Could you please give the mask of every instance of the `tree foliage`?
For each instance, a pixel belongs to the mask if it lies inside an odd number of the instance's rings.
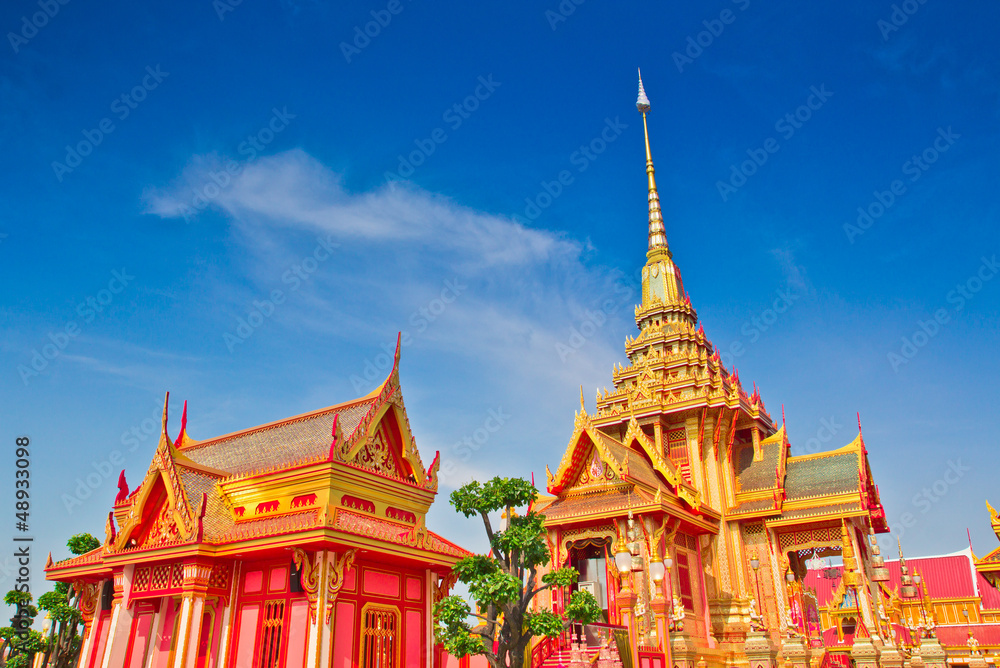
[[[549,611],[531,612],[531,601],[538,593],[554,587],[565,588],[576,582],[578,574],[574,568],[560,568],[538,577],[538,570],[548,565],[550,557],[544,538],[544,516],[530,510],[519,517],[514,510],[530,505],[538,495],[532,483],[522,479],[496,477],[486,483],[472,482],[451,493],[450,500],[457,511],[468,517],[478,516],[482,519],[492,551],[489,556],[476,555],[463,558],[454,567],[458,580],[466,585],[477,609],[473,611],[467,602],[458,596],[448,596],[434,606],[437,623],[436,638],[450,654],[458,657],[483,653],[493,668],[521,668],[528,643],[533,636],[556,636],[575,622],[590,623],[600,618],[602,611],[592,593],[580,591],[574,592],[563,616]],[[508,523],[504,530],[494,530],[488,514],[503,510]],[[480,623],[474,628],[469,623],[470,617]]]
[[[67,546],[74,555],[81,555],[100,547],[101,544],[99,540],[89,533],[81,533],[73,536],[67,541]]]
[[[55,668],[68,668],[75,666],[81,645],[80,626],[83,622],[79,607],[79,592],[74,592],[67,583],[56,582],[52,591],[39,596],[36,607],[31,593],[12,590],[5,595],[4,602],[8,605],[17,606],[18,610],[11,619],[11,626],[0,628],[0,668],[30,668],[36,654],[44,654],[43,664]],[[66,544],[73,554],[80,555],[99,547],[101,542],[87,532],[72,536]],[[51,627],[46,635],[34,630],[28,630],[27,634],[17,634],[18,628],[24,629],[33,625],[40,609],[51,619]]]

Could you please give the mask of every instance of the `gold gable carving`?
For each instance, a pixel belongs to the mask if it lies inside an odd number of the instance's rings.
[[[155,488],[157,481],[161,481],[166,493],[166,500],[155,516],[149,514],[148,521],[154,522],[145,545],[153,546],[164,543],[190,540],[197,535],[197,522],[190,511],[175,463],[175,458],[183,458],[169,441],[164,424],[164,430],[148,471],[117,534],[106,547],[106,551],[115,552],[123,550],[139,528],[152,492]]]

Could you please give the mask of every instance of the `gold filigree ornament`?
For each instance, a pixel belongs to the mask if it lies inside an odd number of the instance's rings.
[[[326,582],[326,609],[324,623],[329,626],[335,602],[344,585],[346,571],[352,567],[356,555],[357,549],[351,549],[338,556],[335,552],[330,554]]]
[[[316,620],[317,603],[319,588],[319,560],[309,554],[299,547],[294,547],[293,552],[293,562],[300,574],[300,584],[306,594],[309,605],[310,619],[313,624]]]

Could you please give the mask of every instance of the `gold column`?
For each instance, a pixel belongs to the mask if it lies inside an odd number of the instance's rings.
[[[638,658],[638,631],[634,609],[637,599],[637,595],[632,589],[630,585],[630,575],[622,574],[622,588],[619,593],[617,599],[621,616],[622,625],[626,627],[628,633],[630,649],[634,663]]]
[[[182,598],[173,668],[194,668],[200,638],[204,606],[212,567],[210,563],[200,562],[183,564]]]

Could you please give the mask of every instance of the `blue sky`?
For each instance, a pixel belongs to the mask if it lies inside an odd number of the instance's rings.
[[[171,391],[174,418],[188,399],[191,436],[205,438],[343,401],[369,391],[386,372],[384,351],[405,330],[401,374],[410,420],[425,461],[437,450],[455,467],[442,492],[474,476],[543,474],[562,457],[582,384],[589,409],[624,355],[623,339],[634,332],[635,272],[645,260],[646,208],[641,119],[634,109],[638,65],[653,107],[649,122],[668,239],[707,332],[778,418],[783,403],[795,452],[849,443],[860,411],[873,468],[891,524],[909,554],[939,554],[964,548],[968,526],[978,554],[996,547],[983,501],[1000,502],[997,468],[998,235],[996,193],[1000,93],[995,2],[851,2],[815,5],[747,0],[682,3],[574,3],[272,2],[82,3],[15,0],[0,7],[0,76],[2,336],[0,346],[0,444],[31,437],[36,589],[46,551],[65,557],[64,539],[79,530],[102,535],[121,458],[134,485],[147,469],[164,391]],[[475,549],[484,547],[480,527],[454,514],[442,494],[430,517],[431,527]],[[0,458],[0,476],[13,481],[14,457]],[[65,495],[88,496],[68,510]],[[573,332],[592,332],[575,349]],[[96,489],[78,487],[95,471]]]

